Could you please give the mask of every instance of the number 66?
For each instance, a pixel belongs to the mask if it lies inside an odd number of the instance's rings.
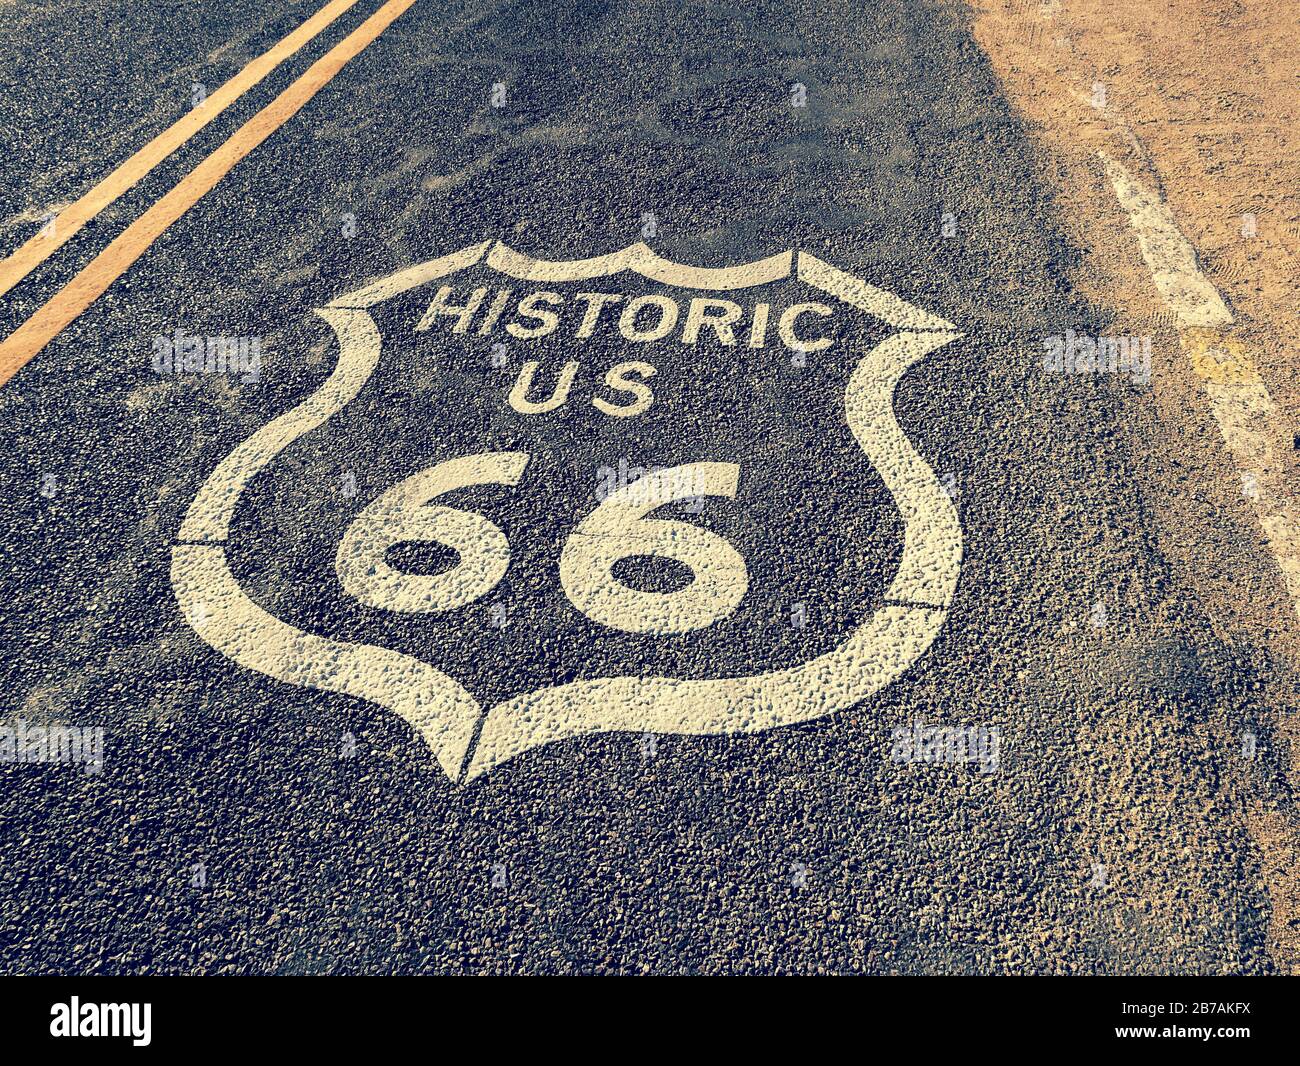
[[[739,465],[697,461],[646,475],[609,496],[573,529],[560,554],[560,584],[571,603],[593,621],[623,631],[668,634],[701,629],[734,612],[748,589],[745,560],[720,535],[682,521],[646,518],[653,509],[684,498],[703,496],[736,497]],[[446,461],[401,481],[364,508],[344,534],[334,564],[343,588],[367,606],[403,613],[436,612],[457,609],[483,597],[503,579],[510,562],[509,542],[500,528],[480,514],[429,502],[442,494],[475,485],[518,486],[530,457],[522,452],[485,452]],[[694,577],[686,587],[667,593],[632,589],[613,576],[616,562],[634,556],[668,557],[688,566]],[[455,550],[461,558],[453,569],[434,575],[407,574],[385,562],[386,553],[398,543],[440,543]]]

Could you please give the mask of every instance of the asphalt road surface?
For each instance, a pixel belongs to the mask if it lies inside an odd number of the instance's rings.
[[[1270,973],[1269,898],[1241,809],[1285,790],[1275,756],[1243,757],[1242,735],[1268,739],[1259,693],[1268,662],[1224,643],[1160,552],[1137,474],[1149,457],[1116,428],[1141,379],[1044,373],[1044,338],[1107,333],[1108,310],[1087,304],[1068,278],[1079,262],[1031,141],[958,6],[933,2],[440,4],[417,0],[166,227],[92,300],[0,388],[0,628],[5,723],[104,730],[102,765],[17,758],[0,770],[0,967],[17,972],[955,973]],[[317,10],[319,4],[0,5],[0,212],[5,254]],[[0,337],[70,291],[112,241],[381,5],[359,3],[197,132],[2,297]]]

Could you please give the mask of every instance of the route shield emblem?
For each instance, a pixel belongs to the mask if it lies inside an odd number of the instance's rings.
[[[392,275],[317,309],[336,340],[337,364],[318,390],[244,440],[216,466],[191,503],[173,550],[172,583],[181,610],[204,641],[237,663],[289,684],[357,696],[392,710],[421,733],[450,779],[467,781],[537,745],[603,731],[697,734],[747,733],[805,721],[854,705],[893,682],[924,654],[942,627],[959,579],[962,537],[954,505],[895,417],[895,390],[907,369],[959,335],[950,323],[802,251],[719,269],[664,261],[642,243],[596,259],[544,262],[490,240]]]

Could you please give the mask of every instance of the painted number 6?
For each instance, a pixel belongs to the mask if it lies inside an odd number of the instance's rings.
[[[735,611],[748,589],[745,561],[720,535],[682,521],[646,518],[650,511],[673,501],[703,496],[735,497],[740,472],[737,464],[700,462],[671,467],[645,476],[609,496],[575,528],[562,549],[559,565],[561,585],[572,604],[595,622],[624,631],[665,634],[688,632],[711,624]],[[444,462],[401,481],[368,505],[346,531],[335,559],[336,572],[345,590],[367,606],[405,613],[447,611],[475,602],[498,584],[509,566],[509,545],[502,530],[480,514],[431,503],[438,495],[477,484],[518,485],[529,458],[525,452],[480,453]],[[613,568],[620,560],[636,556],[667,557],[686,565],[694,576],[682,589],[664,593],[633,589],[614,577]],[[387,564],[385,554],[395,545],[413,542],[442,543],[461,555],[457,567],[436,575],[407,574]]]

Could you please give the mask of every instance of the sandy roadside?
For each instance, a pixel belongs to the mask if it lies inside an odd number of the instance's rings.
[[[1300,146],[1293,119],[1300,97],[1300,15],[1286,1],[1170,0],[1119,6],[1098,0],[973,0],[975,35],[1039,145],[1073,240],[1085,252],[1074,282],[1090,300],[1114,313],[1113,334],[1152,338],[1151,389],[1133,403],[1128,445],[1145,456],[1143,493],[1155,511],[1161,548],[1224,642],[1268,666],[1260,671],[1273,737],[1292,789],[1300,786],[1300,733],[1293,714],[1300,657],[1295,572],[1285,579],[1300,497],[1296,449],[1300,436],[1300,320],[1295,280],[1300,270]],[[1160,201],[1196,253],[1196,266],[1222,297],[1233,321],[1223,329],[1192,331],[1157,286],[1134,229],[1131,203],[1122,206],[1115,179],[1122,170]],[[1246,789],[1243,812],[1273,904],[1271,951],[1281,971],[1300,972],[1300,854],[1295,816]],[[1225,389],[1251,402],[1235,412]]]

